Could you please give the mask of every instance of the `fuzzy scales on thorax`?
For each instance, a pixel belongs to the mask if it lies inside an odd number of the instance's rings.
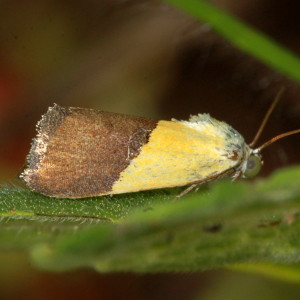
[[[237,172],[232,176],[235,177],[240,173],[244,173],[246,168],[247,160],[251,152],[251,150],[245,141],[242,135],[227,123],[217,120],[206,113],[202,113],[204,114],[191,115],[189,121],[179,121],[173,118],[172,121],[181,123],[185,125],[198,131],[203,137],[203,139],[211,140],[213,138],[215,142],[214,144],[212,143],[210,151],[214,151],[216,154],[216,156],[225,157],[230,160],[226,162],[231,166],[236,168]]]

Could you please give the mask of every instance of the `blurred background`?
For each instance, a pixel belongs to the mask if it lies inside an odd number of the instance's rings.
[[[162,2],[149,0],[84,0],[52,0],[28,1],[1,0],[0,8],[0,183],[22,184],[17,178],[23,166],[31,141],[35,134],[35,126],[41,115],[54,103],[64,106],[79,106],[160,119],[186,119],[192,114],[207,112],[216,118],[232,125],[250,142],[272,100],[282,86],[286,86],[286,90],[262,136],[261,142],[285,131],[300,128],[300,116],[299,85],[235,48],[204,24],[198,22],[181,12]],[[195,274],[158,274],[146,275],[124,274],[99,274],[89,269],[57,274],[36,270],[23,253],[0,253],[0,299],[52,299],[94,297],[98,299],[231,299],[235,297],[252,298],[257,294],[262,299],[294,299],[300,291],[300,284],[276,281],[256,275],[234,273],[229,271],[212,271]],[[293,0],[213,0],[212,3],[238,17],[296,53],[300,53],[300,42],[299,1]],[[264,151],[265,167],[259,176],[266,176],[278,168],[300,163],[299,150],[299,136],[280,141]]]

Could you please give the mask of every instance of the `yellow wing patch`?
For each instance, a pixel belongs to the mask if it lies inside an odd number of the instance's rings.
[[[143,146],[138,156],[131,161],[129,166],[121,173],[118,181],[114,183],[111,194],[123,193],[161,188],[187,185],[192,182],[204,180],[210,176],[221,173],[228,169],[233,167],[240,162],[226,158],[226,141],[224,137],[224,133],[217,127],[212,124],[208,124],[199,130],[190,127],[180,122],[166,121],[159,121],[156,128],[152,131],[148,143]]]

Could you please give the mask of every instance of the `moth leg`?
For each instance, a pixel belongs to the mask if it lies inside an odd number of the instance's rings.
[[[198,183],[194,183],[196,184],[193,184],[184,189],[182,192],[175,197],[177,199],[185,195],[191,191],[193,189],[198,186],[200,185]]]
[[[233,182],[241,178],[243,174],[241,173],[243,172],[239,171],[232,177],[232,182]]]

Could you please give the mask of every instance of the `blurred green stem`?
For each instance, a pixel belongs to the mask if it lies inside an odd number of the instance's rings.
[[[213,5],[203,0],[163,0],[177,7],[199,20],[208,24],[232,43],[236,46],[259,59],[266,64],[295,80],[300,82],[300,61],[297,56],[272,40],[270,38],[246,25],[234,17],[224,12]]]

